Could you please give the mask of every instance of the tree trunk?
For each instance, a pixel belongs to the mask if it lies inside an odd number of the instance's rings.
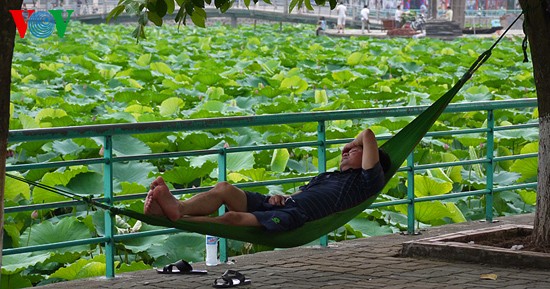
[[[465,18],[466,0],[455,0],[451,2],[451,8],[453,12],[453,17],[452,21],[458,23],[460,28],[463,29],[465,25]]]
[[[543,247],[550,247],[550,131],[550,58],[548,57],[550,49],[550,0],[522,0],[520,3],[522,8],[526,11],[526,17],[524,21],[527,26],[526,31],[529,41],[533,66],[535,84],[537,93],[539,114],[539,133],[540,137],[538,159],[538,171],[537,204],[534,225],[533,239],[536,246]]]
[[[23,0],[0,0],[0,90],[0,269],[2,262],[3,237],[4,213],[4,194],[6,166],[7,144],[7,139],[9,131],[10,107],[11,70],[14,47],[15,31],[15,24],[9,10],[16,10],[21,8]]]
[[[438,15],[438,1],[429,1],[428,18],[436,19]]]

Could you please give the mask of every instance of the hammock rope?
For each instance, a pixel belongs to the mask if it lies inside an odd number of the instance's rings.
[[[335,213],[320,219],[308,222],[303,226],[291,231],[272,233],[267,232],[259,227],[235,226],[206,222],[193,222],[183,219],[176,221],[171,221],[166,218],[149,215],[96,201],[91,196],[85,197],[56,187],[52,187],[32,181],[10,174],[5,175],[9,177],[30,184],[75,200],[85,202],[92,206],[98,207],[117,215],[124,215],[152,225],[175,228],[187,231],[210,235],[274,247],[283,248],[294,247],[306,244],[341,227],[370,206],[378,196],[379,192],[355,207]],[[385,175],[386,183],[391,179],[405,160],[443,112],[452,99],[477,70],[491,55],[492,50],[500,41],[513,25],[523,14],[522,12],[515,20],[487,51],[482,53],[455,85],[394,136],[380,146],[391,157],[391,166]]]

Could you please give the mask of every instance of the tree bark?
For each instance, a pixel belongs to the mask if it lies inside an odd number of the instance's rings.
[[[21,8],[23,0],[0,0],[0,34],[0,270],[2,262],[3,237],[4,213],[4,193],[6,165],[7,145],[7,141],[9,130],[10,106],[11,71],[14,47],[15,31],[15,24],[9,10],[16,10]]]
[[[550,137],[550,59],[547,52],[550,51],[550,0],[521,0],[520,3],[526,14],[525,18],[526,30],[529,41],[533,66],[534,79],[537,93],[539,114],[539,133],[540,137],[538,159],[538,171],[537,204],[534,225],[533,240],[535,245],[541,247],[550,247]]]
[[[429,1],[429,7],[428,18],[436,19],[438,14],[438,1]]]
[[[460,28],[464,30],[465,24],[465,18],[466,0],[454,0],[456,1],[452,1],[453,19],[452,18],[453,21],[458,23]]]

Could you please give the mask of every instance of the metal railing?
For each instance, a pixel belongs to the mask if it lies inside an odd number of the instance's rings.
[[[316,147],[318,152],[318,172],[326,172],[326,149],[330,146],[349,142],[352,139],[326,139],[326,122],[337,120],[362,119],[389,117],[416,116],[428,106],[408,107],[350,110],[251,116],[124,124],[97,125],[72,127],[20,130],[10,131],[9,138],[10,143],[50,140],[103,137],[104,156],[100,158],[94,158],[26,164],[8,164],[7,171],[24,171],[32,169],[57,168],[79,165],[104,164],[104,197],[98,200],[111,204],[126,200],[143,199],[147,193],[117,196],[113,195],[113,163],[120,162],[206,155],[218,155],[218,181],[225,181],[227,172],[227,155],[232,153],[303,147]],[[496,162],[518,159],[536,157],[536,154],[525,154],[502,157],[494,157],[494,132],[498,131],[531,128],[537,127],[539,122],[497,127],[494,121],[494,111],[506,109],[524,109],[537,107],[537,99],[514,100],[451,104],[446,108],[445,113],[458,113],[476,111],[487,111],[487,127],[480,128],[430,132],[425,136],[432,137],[477,133],[486,134],[487,138],[486,148],[487,154],[484,158],[432,164],[415,165],[413,152],[409,157],[405,166],[398,170],[408,172],[407,198],[374,203],[370,208],[404,204],[408,206],[408,232],[413,233],[415,229],[414,203],[480,195],[486,195],[486,218],[489,222],[493,219],[492,194],[501,191],[536,187],[537,182],[498,187],[493,187],[493,167]],[[213,129],[288,124],[317,122],[317,140],[275,144],[161,153],[154,153],[143,155],[113,156],[113,137],[119,135],[206,130]],[[476,164],[486,164],[486,185],[485,189],[425,197],[414,197],[414,176],[416,172],[433,168],[440,168]],[[105,217],[105,235],[98,237],[34,246],[3,249],[4,255],[53,249],[85,244],[105,244],[106,264],[106,277],[114,277],[114,267],[115,243],[126,239],[180,232],[175,229],[167,229],[118,235],[114,233],[113,216],[107,211]],[[77,201],[60,202],[10,207],[5,208],[5,213],[9,213],[75,206],[82,203]],[[298,177],[294,178],[237,184],[241,188],[302,182],[308,181],[311,177]],[[201,187],[172,190],[175,195],[194,193],[205,190],[211,187]],[[226,240],[221,240],[220,245],[220,261],[227,261]],[[376,138],[381,141],[391,138],[391,135],[381,135]],[[321,245],[326,245],[328,241],[326,236],[321,239]]]

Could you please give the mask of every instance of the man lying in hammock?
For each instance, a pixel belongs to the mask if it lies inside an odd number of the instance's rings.
[[[199,222],[210,222],[241,226],[263,226],[266,230],[274,232],[292,230],[303,225],[306,221],[312,221],[355,206],[377,193],[384,185],[384,173],[390,166],[390,160],[386,153],[378,149],[374,133],[369,128],[359,134],[356,139],[344,146],[339,171],[334,172],[322,173],[315,177],[306,185],[300,187],[300,191],[290,196],[276,195],[270,196],[252,192],[244,191],[226,182],[220,182],[212,189],[206,192],[198,194],[187,200],[181,201],[174,197],[161,176],[152,182],[150,190],[146,198],[144,208],[145,214],[151,215],[164,216],[173,221],[180,219]],[[215,213],[221,205],[225,205],[229,210],[221,216],[214,217],[209,215]]]

